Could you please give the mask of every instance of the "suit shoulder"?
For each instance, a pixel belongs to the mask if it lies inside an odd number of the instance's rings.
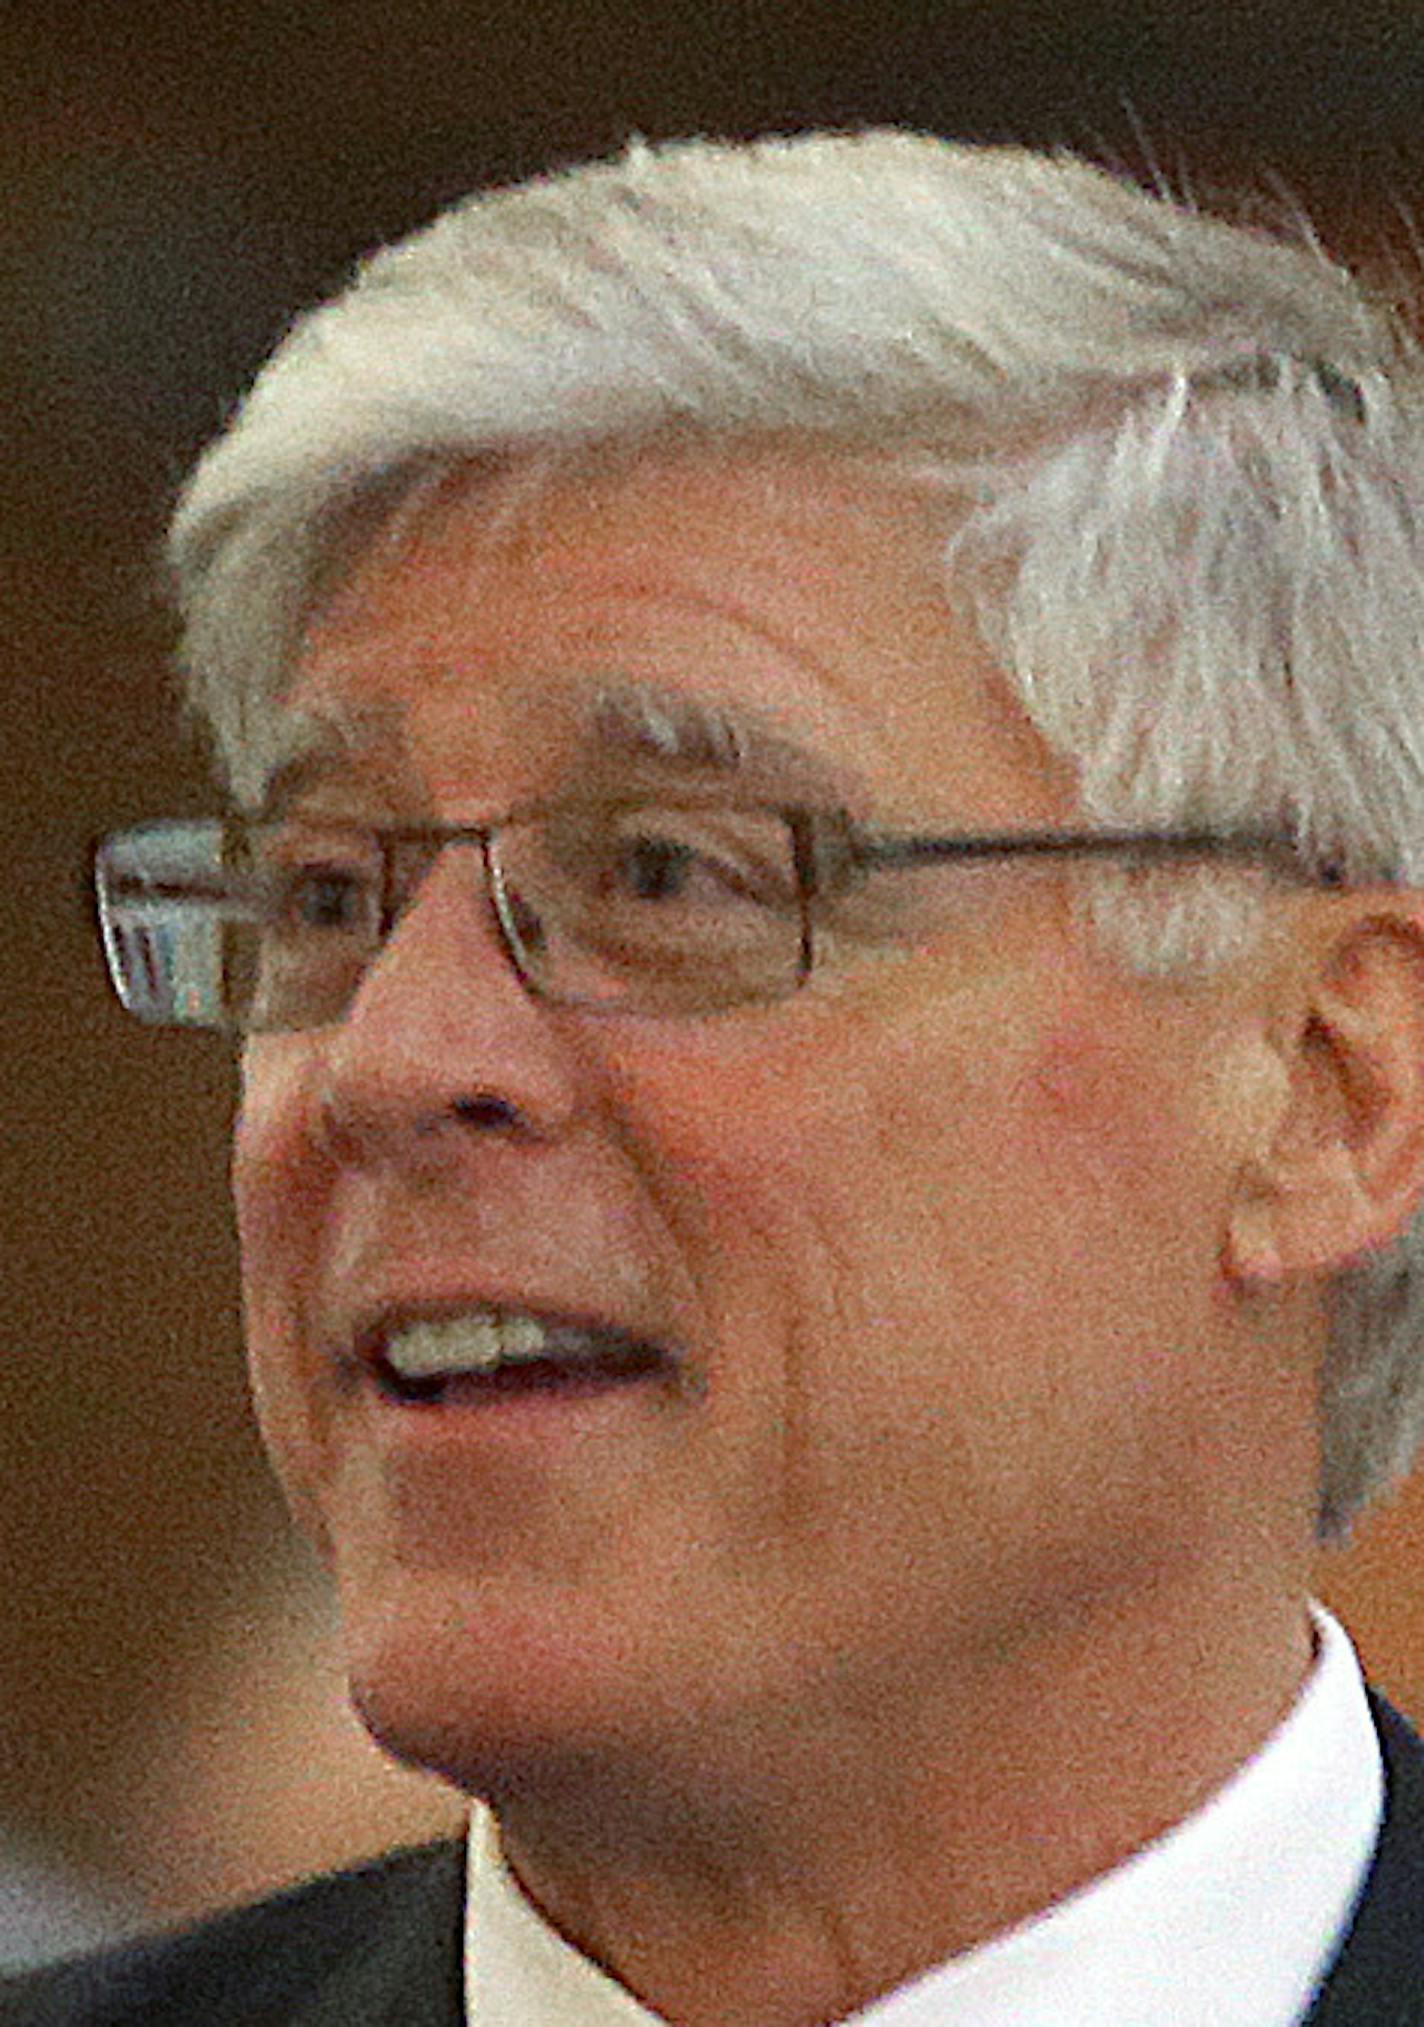
[[[231,1908],[189,1927],[145,1937],[0,1982],[0,2027],[186,2027],[199,2022],[267,2027],[289,2020],[326,1976],[368,1949],[392,1925],[424,1922],[457,1951],[464,1843],[455,1839],[398,1851],[343,1871],[304,1881],[267,1898]]]
[[[1424,2027],[1424,1747],[1412,1725],[1377,1692],[1370,1691],[1370,1705],[1380,1743],[1385,1775],[1384,1815],[1371,1864],[1335,1962],[1326,1977],[1308,2018],[1311,2027]]]

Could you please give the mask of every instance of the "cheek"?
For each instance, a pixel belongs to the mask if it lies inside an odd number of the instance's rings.
[[[1186,1037],[1165,1030],[1151,1018],[1110,1020],[1091,1006],[1051,1026],[1022,1067],[1005,1104],[1006,1165],[1018,1176],[1020,1230],[1047,1236],[1054,1299],[1083,1319],[1085,1329],[1167,1348],[1196,1339],[1215,1296],[1223,1225],[1216,1145],[1188,1067],[1192,1054]]]
[[[1039,1159],[1070,1162],[1079,1172],[1110,1182],[1163,1154],[1172,1138],[1172,1123],[1163,1110],[1160,1091],[1147,1074],[1147,1065],[1118,1032],[1105,1036],[1101,1025],[1086,1015],[1056,1023],[1022,1070],[1015,1106],[1032,1150]]]
[[[1003,1209],[985,1124],[998,1121],[998,1094],[968,1051],[946,1046],[943,1018],[863,1018],[843,1008],[790,1020],[775,1035],[750,1024],[687,1037],[676,1054],[643,1048],[620,1091],[631,1146],[651,1150],[651,1185],[699,1261],[699,1276],[722,1299],[779,1311],[787,1334],[805,1342],[822,1332],[863,1331],[868,1317],[895,1311],[904,1322],[919,1299],[933,1313],[964,1203],[986,1218]]]
[[[310,1095],[314,1086],[312,1050],[302,1037],[280,1037],[251,1043],[244,1058],[239,1107],[234,1129],[230,1176],[244,1267],[250,1290],[269,1266],[281,1274],[283,1262],[301,1249],[305,1235],[314,1234],[321,1182],[313,1155]]]
[[[240,1108],[234,1130],[231,1177],[241,1260],[245,1339],[253,1399],[263,1439],[290,1500],[309,1523],[305,1487],[316,1475],[318,1439],[302,1369],[301,1290],[310,1284],[321,1227],[321,1181],[315,1170],[307,1124],[307,1063],[301,1044],[284,1038],[251,1046],[245,1063]]]
[[[1136,1278],[1145,1303],[1170,1268],[1211,1264],[1217,1238],[1188,1212],[1206,1178],[1193,1171],[1187,1100],[1169,1089],[1160,1066],[1172,1044],[1146,1015],[1136,1024],[1091,1002],[1065,1009],[1061,986],[1052,1009],[1005,999],[905,1009],[893,1020],[824,1015],[787,1028],[773,1049],[761,1033],[730,1049],[735,1033],[664,1063],[645,1053],[629,1110],[651,1120],[666,1184],[705,1224],[701,1250],[723,1279],[756,1235],[754,1272],[776,1271],[789,1295],[821,1310],[858,1302],[931,1330],[946,1301],[984,1327],[1057,1307],[1070,1282],[1086,1305]]]

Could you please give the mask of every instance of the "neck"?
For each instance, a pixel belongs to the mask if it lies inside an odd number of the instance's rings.
[[[526,1891],[558,1929],[675,2027],[805,2027],[843,2018],[904,1981],[1024,1921],[1110,1869],[1199,1807],[1257,1750],[1294,1702],[1310,1663],[1310,1634],[1302,1590],[1182,1599],[1169,1610],[1160,1596],[999,1648],[990,1659],[961,1657],[916,1708],[885,1704],[816,1721],[786,1710],[726,1727],[733,1740],[685,1740],[674,1766],[600,1762],[542,1780],[528,1772],[496,1804],[507,1854]]]

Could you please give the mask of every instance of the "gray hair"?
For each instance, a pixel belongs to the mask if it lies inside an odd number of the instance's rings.
[[[188,485],[171,537],[191,690],[239,796],[256,777],[273,710],[312,607],[360,542],[432,467],[567,457],[671,434],[731,437],[800,433],[916,469],[958,502],[947,567],[1048,745],[1077,765],[1085,811],[1103,823],[1281,830],[1354,877],[1424,877],[1424,546],[1418,478],[1424,446],[1424,372],[1403,327],[1312,242],[1251,232],[1142,191],[1080,160],[873,131],[746,144],[674,143],[470,199],[367,263],[347,292],[298,321]],[[1424,1431],[1424,1223],[1336,1281],[1321,1403],[1320,1534],[1338,1539],[1371,1494],[1404,1472]],[[1226,910],[1215,933],[1160,919],[1133,959],[1156,970],[1219,957],[1244,920]]]

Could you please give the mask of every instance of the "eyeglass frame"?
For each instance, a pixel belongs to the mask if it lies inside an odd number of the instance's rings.
[[[1221,858],[1261,864],[1296,883],[1332,890],[1346,885],[1344,872],[1335,864],[1310,865],[1295,841],[1282,832],[1120,829],[1065,831],[920,832],[887,830],[857,821],[842,809],[652,792],[602,797],[568,797],[517,805],[498,818],[480,823],[384,824],[312,813],[309,821],[372,839],[381,855],[380,922],[361,978],[375,962],[420,883],[403,900],[395,893],[394,862],[399,847],[431,847],[429,869],[451,844],[478,847],[486,898],[509,966],[531,998],[604,1017],[638,1012],[636,998],[599,998],[559,992],[540,982],[515,921],[494,842],[502,829],[578,808],[744,811],[782,820],[791,835],[800,925],[795,975],[785,989],[661,1015],[668,1019],[692,1019],[785,1002],[808,982],[816,967],[815,903],[831,880],[916,866],[993,860],[1132,859],[1149,865]],[[120,840],[152,833],[218,828],[224,838],[281,822],[282,815],[260,813],[149,820],[104,834],[90,846],[90,883],[109,980],[124,1010],[147,1024],[242,1036],[273,1032],[310,1032],[341,1020],[267,1027],[238,1021],[184,1020],[143,1014],[125,998],[105,900],[102,863],[105,852]]]

